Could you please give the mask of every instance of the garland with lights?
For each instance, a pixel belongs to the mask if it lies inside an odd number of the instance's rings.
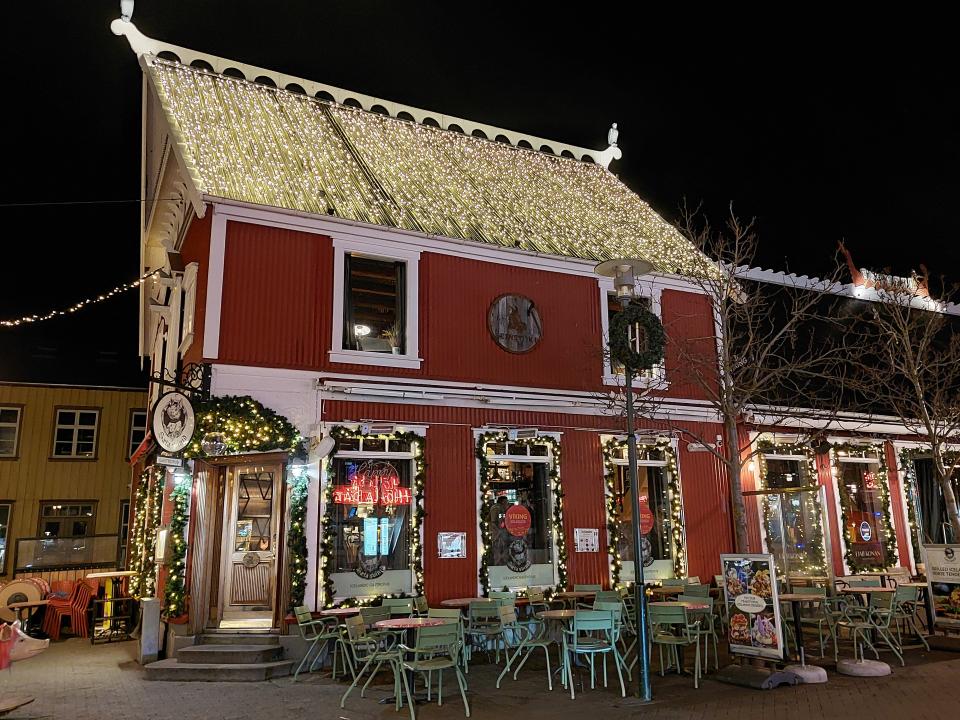
[[[21,325],[42,322],[58,317],[74,313],[89,305],[106,301],[117,295],[139,287],[145,280],[158,277],[160,272],[155,270],[145,274],[137,280],[116,287],[102,294],[78,302],[64,310],[52,310],[43,315],[31,315],[12,320],[0,320],[0,327],[16,327]]]
[[[284,417],[271,410],[249,396],[220,396],[198,402],[195,407],[196,423],[193,437],[183,456],[189,458],[206,458],[202,445],[203,438],[209,433],[223,434],[226,447],[225,454],[235,454],[249,452],[264,452],[274,450],[285,450],[296,456],[305,456],[303,442],[297,429]]]
[[[806,517],[811,521],[811,536],[804,538],[807,552],[804,560],[790,569],[805,575],[823,576],[827,574],[824,535],[822,524],[822,508],[818,493],[811,493],[812,497],[804,498],[811,503]],[[758,443],[760,476],[764,489],[771,489],[767,484],[767,454],[801,456],[807,460],[808,484],[819,485],[816,457],[810,450],[809,446],[803,443],[780,443],[767,439],[760,439]],[[770,498],[765,494],[762,505],[764,526],[766,530],[770,527],[772,516]],[[778,565],[777,572],[782,576],[783,568]]]
[[[682,500],[682,490],[676,456],[670,440],[666,439],[652,443],[638,443],[638,453],[642,450],[662,452],[666,462],[668,499],[670,503],[670,535],[663,538],[671,542],[675,577],[684,577],[686,573],[685,539]],[[627,441],[613,436],[603,443],[602,450],[605,473],[605,492],[608,535],[609,539],[608,552],[612,588],[620,588],[626,586],[621,581],[622,561],[618,549],[622,534],[620,527],[621,512],[616,501],[615,484],[617,463],[615,458],[627,452]]]
[[[143,471],[137,485],[135,504],[135,513],[132,531],[132,550],[129,568],[137,574],[130,577],[128,586],[131,596],[138,600],[144,597],[152,597],[156,589],[156,564],[154,559],[157,533],[160,523],[165,473],[163,468],[154,469],[152,479],[150,470]]]
[[[881,571],[894,566],[897,560],[896,538],[890,510],[890,498],[884,448],[882,443],[874,443],[867,445],[851,443],[838,443],[831,445],[830,453],[832,474],[839,490],[841,518],[845,548],[844,559],[847,566],[855,575],[857,571]],[[852,547],[853,539],[850,535],[849,520],[851,511],[850,500],[845,489],[840,487],[842,482],[839,471],[840,456],[846,456],[875,459],[879,462],[878,479],[878,486],[883,513],[882,517],[884,534],[883,553],[884,564],[877,566],[853,567]]]
[[[544,445],[549,448],[553,461],[547,464],[553,497],[552,529],[557,557],[558,579],[557,591],[566,590],[567,580],[567,557],[563,516],[563,500],[564,496],[560,476],[560,467],[561,453],[560,442],[552,436],[546,435],[528,439],[509,440],[511,444],[527,446]],[[483,549],[479,573],[479,578],[485,596],[489,591],[489,566],[492,559],[493,543],[489,517],[496,498],[490,498],[488,443],[509,441],[507,431],[497,430],[483,432],[478,435],[475,451],[479,464],[481,510],[480,515],[480,535]]]
[[[308,479],[306,475],[298,475],[290,478],[291,489],[290,496],[290,522],[287,534],[288,560],[288,567],[290,579],[290,601],[291,607],[301,606],[304,602],[307,576],[307,565],[308,551],[306,533],[306,525],[308,490]]]
[[[364,433],[359,429],[353,430],[349,426],[335,425],[328,432],[338,443],[344,440],[368,438],[408,442],[412,448],[415,471],[412,484],[412,508],[409,532],[411,568],[414,574],[413,596],[423,595],[423,549],[420,534],[425,512],[423,504],[426,473],[425,452],[426,438],[415,432],[395,432],[386,434]],[[336,603],[334,582],[332,578],[337,537],[334,523],[333,482],[328,480],[324,485],[322,498],[323,508],[323,528],[319,551],[318,583],[323,589],[323,603],[325,608],[340,607],[357,607],[375,605],[387,597],[408,597],[408,593],[402,593],[359,598],[351,597]]]
[[[170,567],[164,588],[165,615],[170,618],[178,617],[187,612],[186,591],[186,574],[187,544],[186,531],[189,515],[189,507],[192,484],[188,479],[177,483],[170,494],[172,509],[169,532],[171,551]]]

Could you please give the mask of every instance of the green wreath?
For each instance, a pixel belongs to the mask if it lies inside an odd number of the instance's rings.
[[[609,345],[612,358],[632,371],[649,369],[661,363],[664,357],[665,333],[659,318],[640,303],[633,303],[611,317],[609,331],[610,336]],[[631,326],[638,326],[643,350],[638,352],[634,348],[630,336]]]

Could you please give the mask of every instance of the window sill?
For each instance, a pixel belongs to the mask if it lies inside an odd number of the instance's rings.
[[[668,389],[670,384],[666,379],[661,376],[655,377],[633,377],[633,387],[640,388],[660,390],[664,390]],[[625,386],[625,376],[621,374],[604,374],[603,379],[604,385],[620,387]]]
[[[336,363],[345,363],[409,369],[420,369],[423,359],[407,355],[396,355],[387,353],[369,352],[350,350],[343,350],[339,351],[329,351],[329,361]]]

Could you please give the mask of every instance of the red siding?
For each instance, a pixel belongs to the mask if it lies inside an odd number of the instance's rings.
[[[219,348],[219,362],[295,368],[318,368],[322,366],[330,335],[332,284],[332,247],[328,238],[307,233],[242,223],[227,222]]]
[[[199,264],[197,278],[194,317],[194,340],[183,357],[183,364],[202,361],[203,339],[207,290],[207,275],[209,267],[209,257],[212,211],[210,207],[203,218],[194,217],[187,232],[181,247],[181,256],[185,266],[195,261]]]
[[[602,356],[598,286],[594,278],[547,272],[428,253],[421,258],[421,307],[421,347],[425,359],[423,375],[437,379],[585,390],[595,389],[602,375]],[[539,311],[543,326],[542,339],[532,350],[523,354],[513,354],[500,349],[487,330],[487,312],[492,301],[502,294],[522,294],[532,299]]]
[[[333,251],[330,239],[321,235],[231,221],[227,223],[221,314],[219,356],[219,362],[257,366],[428,378],[450,381],[591,391],[602,390],[602,337],[598,286],[595,278],[489,263],[433,253],[420,255],[420,352],[424,360],[420,370],[390,369],[365,365],[329,363],[333,296]],[[680,342],[713,354],[713,324],[709,303],[703,296],[667,289],[661,295],[664,323],[674,342],[668,345],[666,358],[671,397],[703,398],[703,390],[681,374]],[[543,322],[543,338],[530,352],[519,355],[500,350],[487,330],[487,311],[494,298],[509,293],[525,294],[535,302]],[[209,247],[209,221],[204,223],[203,259]],[[204,296],[206,268],[203,262]]]
[[[885,459],[888,471],[889,490],[891,501],[891,512],[896,536],[900,566],[910,568],[910,549],[909,530],[905,527],[904,520],[905,516],[904,512],[901,489],[901,481],[897,466],[896,452],[891,441],[884,441]]]
[[[565,538],[568,557],[568,583],[573,584],[596,584],[609,585],[609,557],[606,551],[606,537],[607,529],[604,472],[599,433],[595,432],[564,430],[561,442],[561,482],[564,492],[564,512]],[[599,530],[601,552],[596,553],[576,553],[574,543],[574,528],[595,528]]]
[[[661,295],[662,320],[668,339],[665,354],[666,375],[671,385],[666,395],[673,397],[707,399],[704,383],[712,385],[715,381],[716,366],[714,361],[716,356],[715,326],[710,299],[705,295],[673,290],[664,290]],[[691,364],[690,357],[705,359]]]
[[[457,596],[469,596],[477,591],[477,488],[472,429],[488,425],[518,425],[562,432],[561,478],[565,495],[565,535],[568,553],[568,582],[609,584],[607,553],[581,554],[574,552],[573,529],[577,527],[597,527],[605,537],[604,481],[599,437],[600,431],[618,432],[616,418],[484,409],[331,401],[323,405],[323,419],[328,422],[368,419],[427,424],[427,482],[425,489],[424,553],[426,593],[431,602]],[[688,453],[682,441],[679,465],[682,481],[689,573],[706,578],[718,573],[720,553],[733,550],[728,488],[723,469],[710,452]],[[436,560],[436,533],[440,531],[467,531],[468,558],[461,560]],[[719,432],[719,426],[687,424],[689,431],[708,434]],[[662,424],[643,422],[644,429],[663,429]]]

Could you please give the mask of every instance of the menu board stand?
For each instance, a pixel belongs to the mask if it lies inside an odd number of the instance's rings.
[[[950,632],[960,631],[960,544],[922,545],[922,552],[927,582],[927,613],[930,635],[935,634],[937,628]]]

